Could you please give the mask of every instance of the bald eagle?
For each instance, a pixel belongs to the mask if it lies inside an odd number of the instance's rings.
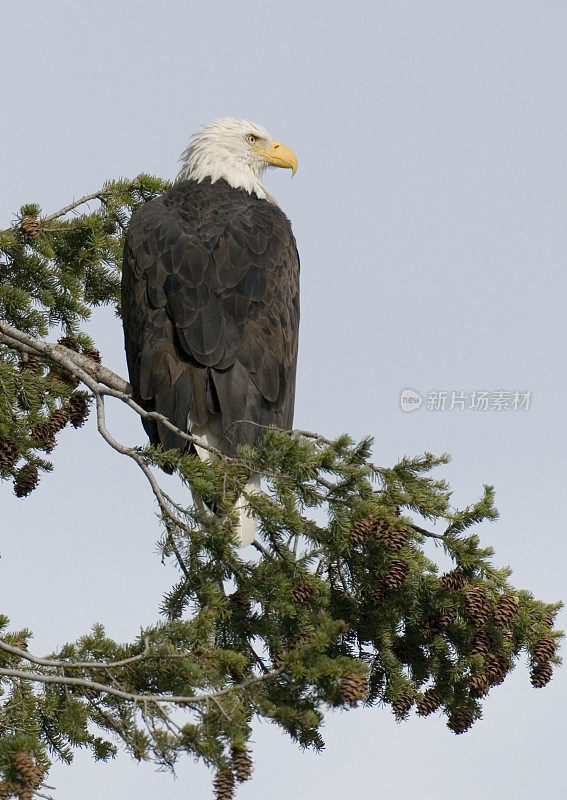
[[[239,444],[255,444],[271,424],[287,430],[292,427],[299,320],[299,256],[289,220],[262,184],[263,173],[269,165],[297,170],[297,158],[289,148],[273,140],[263,127],[246,121],[229,118],[214,121],[195,134],[181,158],[182,168],[173,188],[132,214],[124,250],[122,285],[122,305],[126,355],[134,399],[146,410],[159,412],[180,429],[191,433],[229,455],[236,455]],[[189,443],[155,420],[142,420],[152,444],[186,451]],[[254,539],[256,523],[247,513],[242,500],[237,505],[239,542],[246,545]],[[260,486],[258,477],[251,477],[248,492]],[[196,448],[202,458],[206,451]]]

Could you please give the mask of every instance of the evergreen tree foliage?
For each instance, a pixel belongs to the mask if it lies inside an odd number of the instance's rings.
[[[103,396],[111,394],[140,412],[124,393],[97,381],[98,352],[84,328],[93,307],[108,303],[119,313],[119,274],[124,231],[131,211],[169,187],[166,182],[144,175],[133,181],[115,181],[55,214],[41,217],[38,205],[23,206],[14,225],[0,234],[0,475],[20,498],[28,495],[51,465],[46,458],[64,425],[82,426],[94,398],[100,431],[114,448],[134,459],[151,479],[162,520],[161,555],[176,564],[178,576],[164,599],[157,623],[147,624],[133,641],[120,644],[107,637],[101,625],[48,658],[37,658],[28,649],[29,630],[10,631],[8,618],[0,616],[0,797],[33,798],[54,759],[71,762],[75,748],[89,748],[95,759],[111,759],[121,745],[133,758],[172,768],[184,753],[203,760],[214,772],[214,793],[219,800],[233,798],[237,784],[250,778],[253,767],[249,741],[255,717],[275,722],[302,747],[323,748],[321,725],[326,709],[388,704],[398,720],[440,712],[453,733],[464,733],[482,714],[482,701],[527,654],[532,686],[540,688],[550,680],[561,633],[552,627],[560,603],[547,604],[509,583],[511,569],[494,567],[491,551],[471,529],[497,517],[492,486],[467,509],[453,509],[448,484],[434,476],[450,459],[427,454],[384,468],[371,463],[371,439],[355,442],[345,434],[331,441],[315,433],[269,429],[257,448],[242,447],[237,459],[216,454],[206,463],[193,454],[148,447],[133,450],[122,446],[105,431]],[[253,553],[236,547],[234,505],[252,471],[263,476],[263,492],[245,497],[260,526]],[[159,487],[160,468],[178,475],[181,500],[171,500]],[[440,574],[433,545],[452,561],[452,568]],[[46,350],[41,343],[59,336],[60,348]],[[192,504],[189,488],[206,503]],[[87,201],[97,202],[97,209],[84,211]]]

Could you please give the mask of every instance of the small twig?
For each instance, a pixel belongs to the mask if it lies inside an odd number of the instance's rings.
[[[63,208],[62,209],[43,218],[43,221],[49,221],[65,215],[70,211],[87,202],[94,199],[101,199],[109,193],[110,189],[101,189],[91,194],[86,195]]]
[[[444,535],[431,532],[421,527],[411,523],[411,528],[417,532],[427,537],[441,540],[445,539]]]

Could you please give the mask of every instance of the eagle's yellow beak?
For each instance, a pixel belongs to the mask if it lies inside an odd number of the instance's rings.
[[[265,149],[263,148],[254,149],[257,153],[264,157],[267,162],[277,167],[290,168],[292,171],[292,176],[296,174],[298,163],[297,157],[294,152],[283,144],[273,141],[270,148]]]

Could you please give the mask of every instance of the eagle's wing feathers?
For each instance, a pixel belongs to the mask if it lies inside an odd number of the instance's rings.
[[[215,184],[183,182],[133,215],[125,247],[123,310],[128,361],[135,396],[144,406],[161,412],[182,430],[192,425],[205,426],[214,415],[220,419],[223,431],[229,428],[224,450],[234,452],[238,443],[255,441],[261,430],[254,426],[234,426],[241,420],[290,427],[293,404],[298,318],[298,257],[287,217],[276,207],[220,182]],[[184,447],[184,442],[161,425],[145,425],[152,441],[168,447]]]

